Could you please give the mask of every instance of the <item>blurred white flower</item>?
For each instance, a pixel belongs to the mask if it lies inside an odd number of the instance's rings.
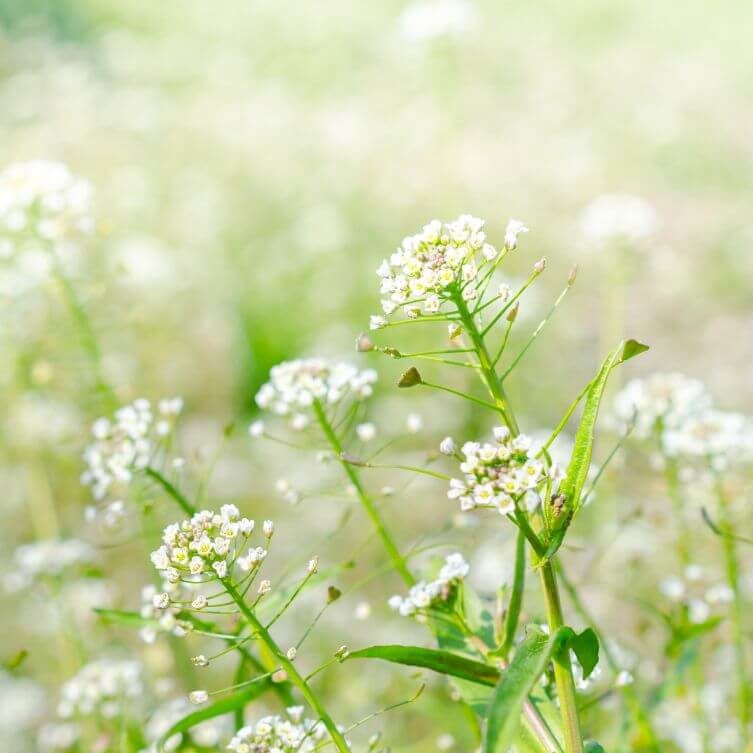
[[[418,0],[407,7],[401,14],[398,21],[400,34],[407,42],[424,42],[447,36],[460,36],[474,30],[479,25],[479,14],[475,5],[467,0]]]
[[[321,358],[309,358],[280,363],[271,369],[269,382],[263,385],[257,394],[255,399],[260,408],[269,410],[279,415],[293,415],[293,419],[303,411],[311,410],[316,400],[324,407],[336,404],[350,395],[355,399],[362,399],[370,396],[378,376],[373,369],[359,370],[347,363],[333,363]],[[304,428],[293,420],[294,428]]]
[[[450,596],[452,588],[465,579],[469,571],[469,566],[460,553],[454,553],[447,556],[444,564],[435,580],[429,581],[420,581],[411,587],[407,596],[394,595],[388,601],[389,607],[403,616],[412,616],[416,611],[427,609],[438,602],[446,600]]]
[[[627,194],[606,194],[596,198],[585,207],[580,220],[581,234],[588,243],[601,247],[619,243],[639,244],[654,235],[658,228],[658,219],[654,208],[640,197]]]

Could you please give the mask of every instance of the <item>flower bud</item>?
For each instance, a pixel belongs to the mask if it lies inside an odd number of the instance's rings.
[[[356,352],[369,352],[374,350],[375,346],[372,340],[364,333],[360,333],[356,339]]]
[[[445,455],[453,455],[456,449],[456,445],[454,439],[450,436],[446,436],[441,442],[439,446],[440,452]]]
[[[202,689],[193,691],[189,694],[189,700],[192,704],[196,705],[200,705],[204,703],[208,700],[208,695],[207,691]]]

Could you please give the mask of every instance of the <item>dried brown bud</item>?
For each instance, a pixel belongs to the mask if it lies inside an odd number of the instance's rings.
[[[506,316],[506,320],[511,323],[515,322],[519,309],[519,302],[516,302],[510,310]]]
[[[356,456],[346,452],[342,452],[339,457],[341,461],[350,465],[361,467],[365,467],[367,464],[360,458]]]
[[[551,504],[554,515],[558,516],[562,513],[566,500],[565,496],[560,494],[552,496],[550,504]]]
[[[419,371],[416,367],[411,367],[402,374],[398,382],[398,388],[407,388],[415,386],[422,383],[422,378]]]

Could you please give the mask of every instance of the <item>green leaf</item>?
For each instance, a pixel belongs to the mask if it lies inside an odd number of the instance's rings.
[[[497,684],[500,674],[496,668],[446,651],[418,647],[395,645],[378,645],[352,652],[348,655],[347,660],[359,658],[370,658],[379,659],[399,664],[429,669],[439,673],[457,678],[468,680],[475,683],[492,687]]]
[[[604,748],[598,742],[594,741],[586,741],[584,748],[584,753],[606,753]]]
[[[585,679],[589,677],[598,663],[599,657],[599,640],[592,628],[588,628],[578,634],[574,634],[568,643],[568,647],[574,652],[583,671],[583,678]]]
[[[231,713],[243,707],[271,688],[274,684],[269,677],[265,676],[262,679],[239,690],[206,707],[190,713],[177,722],[164,733],[157,743],[157,750],[163,752],[165,744],[172,736],[183,733],[202,722],[215,717]]]
[[[2,665],[7,671],[12,671],[20,667],[23,662],[25,661],[29,654],[28,650],[24,649],[21,649],[7,659],[2,661]]]
[[[134,612],[121,610],[95,608],[93,611],[102,618],[105,622],[125,625],[131,627],[142,627],[155,624],[155,620],[142,617],[138,612]]]
[[[573,631],[567,627],[561,627],[551,637],[539,630],[531,630],[527,636],[519,646],[495,690],[486,713],[487,725],[483,748],[484,753],[507,753],[514,742],[520,725],[520,718],[524,701],[546,669],[553,655],[564,648],[573,635]]]
[[[549,545],[542,562],[550,558],[559,549],[572,519],[579,510],[583,488],[590,468],[597,416],[611,371],[617,366],[647,350],[648,346],[634,340],[628,340],[622,342],[604,361],[598,373],[588,388],[582,415],[575,437],[573,450],[565,478],[560,487],[557,497],[557,504],[546,504],[545,511],[548,525],[551,531]]]

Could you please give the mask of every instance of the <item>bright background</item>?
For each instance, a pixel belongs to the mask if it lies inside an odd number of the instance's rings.
[[[391,387],[404,364],[355,355],[353,341],[379,307],[375,267],[400,241],[434,217],[450,219],[464,212],[487,218],[490,238],[499,246],[509,217],[521,218],[531,230],[504,271],[513,279],[523,279],[537,259],[546,255],[549,268],[523,306],[517,342],[536,326],[577,262],[579,279],[553,322],[521,366],[510,391],[529,430],[551,426],[623,331],[652,345],[631,373],[676,369],[704,379],[724,409],[753,409],[753,266],[750,200],[753,189],[753,6],[743,3],[576,2],[547,4],[450,0],[435,2],[239,2],[235,0],[0,0],[0,164],[39,158],[61,160],[95,185],[98,235],[75,262],[76,283],[99,333],[107,372],[122,400],[178,394],[187,400],[181,438],[189,459],[209,467],[228,422],[237,430],[225,443],[209,487],[215,499],[239,501],[256,516],[273,515],[280,527],[279,561],[296,555],[303,563],[342,510],[342,503],[313,496],[294,508],[279,499],[273,482],[284,477],[299,488],[316,488],[318,469],[284,448],[252,446],[244,430],[254,414],[253,396],[274,363],[303,354],[343,356],[379,368],[382,384],[374,414],[387,435],[402,428],[407,412],[422,414],[427,432],[403,445],[427,449],[447,433],[485,432],[488,420],[452,401],[398,393]],[[3,552],[36,537],[82,534],[81,516],[89,497],[77,482],[88,425],[96,417],[73,324],[53,287],[30,271],[0,275],[2,344]],[[655,210],[659,228],[645,242],[621,249],[596,249],[582,236],[581,213],[593,199],[608,192],[640,195]],[[332,610],[322,646],[404,634],[425,642],[425,633],[401,624],[383,605],[398,583],[386,578]],[[382,722],[394,750],[433,751],[440,734],[451,731],[464,746],[463,717],[448,709],[439,682],[421,704]],[[28,663],[52,705],[63,671],[54,668],[37,602],[18,601],[0,621],[14,649],[39,642]],[[347,719],[408,693],[411,677],[382,669],[327,679]],[[420,482],[389,513],[403,542],[443,530],[455,513],[439,485]],[[509,569],[509,531],[486,520],[489,529],[444,535],[469,556],[492,589]],[[136,609],[138,585],[150,576],[142,542],[135,540],[106,554],[114,604]],[[333,562],[350,556],[359,536],[346,532],[319,554]],[[135,645],[124,630],[97,636],[93,643]],[[174,675],[168,655],[147,655],[155,674]],[[357,622],[353,609],[365,598],[374,608],[370,622]],[[614,600],[599,607],[619,625]],[[620,572],[604,571],[595,581],[620,580]]]

